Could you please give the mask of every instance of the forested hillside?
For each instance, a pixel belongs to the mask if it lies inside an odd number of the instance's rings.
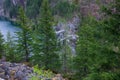
[[[120,80],[120,22],[120,0],[0,0],[0,21],[8,21],[14,24],[20,30],[13,33],[16,35],[12,35],[8,32],[5,39],[2,32],[0,32],[0,80],[58,80]]]

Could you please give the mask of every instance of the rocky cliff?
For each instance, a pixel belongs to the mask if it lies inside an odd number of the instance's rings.
[[[3,5],[5,0],[0,0],[0,16],[5,16],[4,11]]]
[[[0,17],[2,17],[10,19],[15,19],[16,18],[16,14],[17,14],[16,10],[19,11],[17,9],[18,5],[22,5],[24,8],[26,3],[24,2],[27,0],[0,0]]]

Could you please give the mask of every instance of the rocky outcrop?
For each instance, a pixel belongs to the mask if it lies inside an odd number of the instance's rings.
[[[4,16],[4,7],[3,9],[4,0],[0,0],[0,16]]]
[[[33,69],[25,65],[26,64],[17,63],[3,62],[0,61],[0,78],[1,78],[0,80],[2,80],[2,79],[5,80],[29,80],[30,77],[28,76],[33,73]]]
[[[10,2],[6,1],[8,2],[4,2],[7,0],[0,0],[0,18],[4,18],[9,19],[13,21],[14,21],[14,20],[16,17],[17,16],[12,14],[14,14],[13,10],[11,15],[11,11],[12,9],[10,8],[16,8],[16,6],[20,5],[24,7],[25,7],[26,3],[26,0],[10,0]],[[8,4],[9,2],[9,6]],[[6,4],[7,4],[7,5],[6,6]]]
[[[20,63],[14,63],[6,62],[1,60],[0,63],[0,80],[30,80],[34,75],[34,77],[38,77],[39,76],[40,80],[65,80],[62,76],[61,74],[57,74],[54,76],[52,77],[54,78],[48,78],[41,75],[39,75],[38,74],[34,72],[33,68],[27,66],[27,65]]]
[[[58,40],[61,44],[61,45],[65,45],[65,43],[71,48],[71,52],[73,55],[77,52],[75,50],[76,46],[76,42],[78,37],[76,33],[78,29],[78,27],[80,20],[78,16],[76,16],[78,15],[74,16],[71,20],[66,23],[57,23],[59,24],[55,27],[56,33]]]

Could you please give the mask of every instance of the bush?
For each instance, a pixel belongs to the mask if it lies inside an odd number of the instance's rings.
[[[82,80],[120,80],[120,76],[119,78],[120,74],[108,72],[102,72],[100,73],[92,73],[90,74],[85,78]]]
[[[34,73],[36,74],[31,76],[33,77],[29,80],[39,80],[52,79],[50,78],[54,77],[54,73],[52,71],[48,70],[44,70],[44,68],[39,68],[37,64],[35,67],[34,65]]]

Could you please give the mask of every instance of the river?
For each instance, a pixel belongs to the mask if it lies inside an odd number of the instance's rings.
[[[6,36],[9,31],[12,37],[13,36],[14,36],[16,31],[20,31],[18,30],[20,29],[10,23],[9,21],[0,21],[0,31],[4,37],[5,40],[6,38]]]

